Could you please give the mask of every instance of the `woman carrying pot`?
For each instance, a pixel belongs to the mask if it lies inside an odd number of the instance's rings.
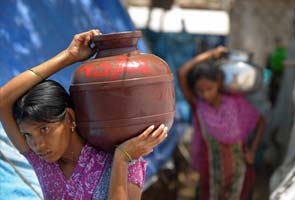
[[[223,83],[224,75],[216,61],[222,57],[228,50],[222,46],[217,48],[207,51],[196,56],[182,65],[178,72],[180,87],[186,99],[191,106],[194,116],[194,135],[191,146],[192,165],[200,173],[200,185],[197,196],[202,200],[214,199],[219,200],[225,199],[230,200],[246,199],[249,193],[251,184],[251,168],[255,155],[257,149],[263,134],[264,122],[261,116],[252,105],[250,105],[242,95],[226,93],[223,89]],[[248,146],[246,145],[249,135],[255,127],[257,127],[255,136],[252,143]]]
[[[45,199],[84,199],[140,199],[145,177],[146,163],[141,157],[150,153],[167,135],[168,128],[163,125],[157,127],[151,126],[138,136],[130,139],[119,145],[113,154],[94,148],[85,141],[76,130],[75,113],[69,96],[62,86],[54,81],[44,80],[48,77],[60,70],[76,62],[84,60],[94,55],[94,50],[89,47],[93,36],[101,34],[99,30],[91,30],[74,36],[70,46],[52,58],[16,76],[0,88],[0,120],[8,136],[15,146],[28,160],[36,172]]]

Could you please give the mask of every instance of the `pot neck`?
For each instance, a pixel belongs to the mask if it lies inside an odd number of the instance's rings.
[[[99,58],[113,56],[124,54],[138,54],[139,52],[136,47],[125,47],[123,48],[118,48],[110,49],[98,50],[95,58]]]

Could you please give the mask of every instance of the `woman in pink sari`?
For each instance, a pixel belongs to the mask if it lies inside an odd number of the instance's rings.
[[[146,163],[141,157],[150,153],[156,145],[162,142],[167,135],[168,128],[162,125],[157,128],[151,126],[138,136],[130,139],[119,145],[113,154],[94,148],[83,139],[76,129],[75,114],[70,97],[62,86],[55,81],[43,80],[60,70],[76,62],[84,60],[93,55],[94,49],[89,48],[93,36],[101,34],[97,29],[75,35],[69,47],[47,61],[33,68],[26,71],[15,77],[0,88],[0,120],[8,136],[15,146],[28,160],[33,167],[40,183],[44,198],[48,200],[57,200],[61,199],[70,200],[103,200],[110,199],[115,200],[140,199],[145,177]]]
[[[180,86],[185,97],[190,104],[194,115],[194,134],[191,146],[192,165],[200,174],[200,191],[197,196],[202,200],[242,200],[247,199],[254,179],[254,174],[251,166],[252,166],[256,151],[262,137],[264,126],[264,120],[256,110],[243,96],[235,94],[228,94],[222,91],[223,77],[223,73],[216,64],[213,59],[218,59],[228,50],[223,47],[218,47],[214,49],[198,55],[191,60],[185,63],[178,71]],[[255,128],[256,132],[255,137],[250,145],[246,145],[248,137]]]

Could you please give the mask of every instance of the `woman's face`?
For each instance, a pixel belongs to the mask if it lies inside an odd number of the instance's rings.
[[[29,146],[35,153],[48,162],[54,162],[59,160],[69,146],[70,141],[72,132],[70,131],[71,129],[65,119],[58,122],[51,123],[39,122],[25,121],[19,124],[20,131],[23,133]]]
[[[220,92],[219,94],[220,83],[217,81],[210,80],[208,79],[202,78],[195,83],[194,90],[197,95],[211,105],[215,105],[216,102],[219,98]]]

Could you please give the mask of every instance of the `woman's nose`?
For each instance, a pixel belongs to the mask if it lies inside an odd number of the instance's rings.
[[[210,93],[206,92],[203,93],[203,98],[207,101],[211,100],[210,99]]]
[[[36,151],[41,152],[42,150],[42,148],[43,150],[45,146],[45,142],[44,139],[42,135],[37,135],[33,137],[33,145],[36,150]]]

